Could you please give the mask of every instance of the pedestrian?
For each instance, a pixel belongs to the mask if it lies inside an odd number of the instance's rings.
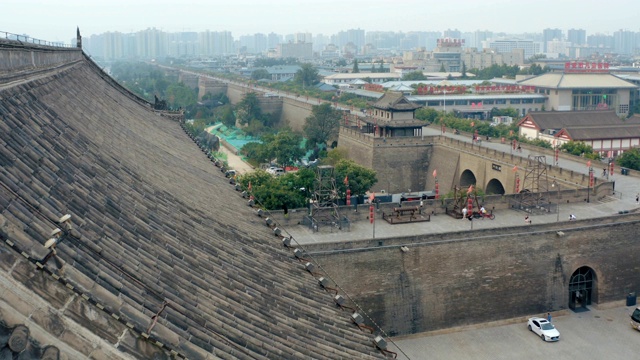
[[[517,151],[521,153],[522,152],[522,148],[521,148],[520,144],[518,144],[517,149]]]
[[[533,223],[532,222],[528,215],[526,215],[524,221],[525,219],[525,223],[529,224]]]
[[[576,216],[574,214],[570,214],[569,217],[569,221],[573,221],[576,220]]]
[[[465,207],[463,207],[462,210],[462,218],[463,220],[467,217],[468,209]]]
[[[551,324],[552,318],[552,317],[549,311],[547,315],[547,319]]]
[[[640,193],[637,193],[636,196],[636,203],[637,205],[640,204]]]

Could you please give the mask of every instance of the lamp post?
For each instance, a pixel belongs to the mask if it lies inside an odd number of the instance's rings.
[[[558,183],[554,180],[552,183],[552,187],[556,188],[556,194],[557,206],[556,210],[557,214],[557,222],[559,222],[559,214],[560,210],[559,193],[560,187]]]
[[[446,92],[448,91],[444,90],[443,91],[443,111],[446,115]]]

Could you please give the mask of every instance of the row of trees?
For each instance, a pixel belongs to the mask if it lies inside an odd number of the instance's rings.
[[[306,206],[311,196],[316,176],[314,169],[303,168],[295,172],[291,172],[279,177],[274,177],[265,171],[261,170],[239,176],[237,180],[243,190],[248,190],[251,183],[251,192],[262,207],[270,210],[277,209],[302,208]],[[334,150],[325,162],[335,166],[334,171],[338,193],[340,197],[346,197],[347,183],[352,195],[365,194],[377,181],[375,171],[363,167],[350,160],[344,159],[338,150]],[[346,185],[343,179],[347,179]]]

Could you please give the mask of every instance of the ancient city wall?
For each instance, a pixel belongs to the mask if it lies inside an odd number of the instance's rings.
[[[289,126],[293,130],[299,132],[303,132],[303,128],[305,123],[306,118],[310,116],[312,112],[312,105],[305,102],[298,101],[294,99],[287,98],[283,98],[282,114],[281,119],[281,123]]]
[[[402,335],[489,321],[543,313],[567,308],[569,299],[568,287],[570,278],[574,271],[583,266],[592,267],[597,277],[593,298],[594,303],[623,300],[629,291],[640,290],[640,272],[635,254],[640,251],[640,245],[635,236],[640,220],[639,214],[567,223],[466,232],[328,244],[308,245],[307,250],[311,255],[378,324],[392,335]],[[407,246],[408,251],[403,252],[400,246]]]

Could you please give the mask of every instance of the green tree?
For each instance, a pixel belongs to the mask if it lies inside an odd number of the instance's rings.
[[[346,186],[344,182],[345,177],[348,181],[348,185],[353,195],[359,194],[363,194],[370,189],[377,181],[376,172],[373,170],[359,165],[351,160],[343,159],[338,161],[335,167],[336,185],[337,183],[339,193],[344,194],[346,193]]]
[[[422,80],[426,80],[426,76],[420,71],[413,71],[403,75],[402,80],[409,81],[415,81]]]
[[[560,149],[569,153],[576,156],[583,156],[586,158],[599,160],[600,158],[599,154],[595,153],[592,148],[592,147],[588,145],[583,142],[570,141],[563,144]]]
[[[269,162],[271,159],[271,155],[268,151],[267,147],[263,143],[257,142],[249,142],[242,147],[240,151],[243,155],[247,157],[252,164],[257,165]]]
[[[634,148],[624,152],[623,154],[616,158],[616,163],[617,161],[618,166],[628,168],[635,170],[640,170],[640,149]]]
[[[185,108],[190,105],[196,104],[197,99],[197,95],[195,91],[182,83],[173,83],[167,87],[166,94],[168,103],[173,107],[176,108],[180,107]]]
[[[445,71],[446,73],[446,67],[445,69],[444,63],[441,63],[441,67],[439,71],[440,72],[444,73]]]
[[[431,123],[435,122],[441,115],[438,111],[432,108],[427,107],[423,107],[416,110],[415,115],[416,119],[422,120]]]
[[[296,73],[294,77],[294,82],[302,86],[303,88],[314,85],[318,80],[318,71],[312,64],[308,63],[303,63],[301,67]]]
[[[293,165],[297,162],[304,156],[305,152],[300,146],[302,142],[302,135],[295,133],[288,129],[284,129],[283,131],[279,131],[274,137],[272,141],[268,142],[269,149],[273,155],[273,157],[277,159],[278,163],[284,166],[288,166]]]
[[[320,105],[314,105],[312,108],[312,114],[305,119],[304,132],[307,138],[307,148],[311,149],[316,147],[318,144],[322,144],[326,145],[329,140],[336,138],[338,134],[341,115],[339,111],[335,110],[329,103],[324,103]]]
[[[353,73],[359,73],[358,60],[356,59],[354,59],[353,67],[352,72]]]
[[[343,159],[347,159],[347,157],[348,153],[346,149],[341,147],[340,147],[329,150],[327,153],[327,156],[322,161],[323,164],[328,165],[335,166],[339,161]]]
[[[240,124],[245,125],[249,124],[253,120],[259,120],[261,123],[262,115],[262,111],[260,105],[259,100],[255,92],[248,92],[243,98],[236,106],[236,116]]]
[[[378,71],[378,72],[382,73],[385,72],[383,64],[385,62],[382,60],[380,60]]]
[[[265,69],[257,69],[251,72],[251,79],[255,80],[266,79],[270,79],[271,77],[270,73]]]
[[[461,73],[462,79],[466,79],[467,77],[467,72],[466,63],[464,62],[462,62],[462,68]]]

